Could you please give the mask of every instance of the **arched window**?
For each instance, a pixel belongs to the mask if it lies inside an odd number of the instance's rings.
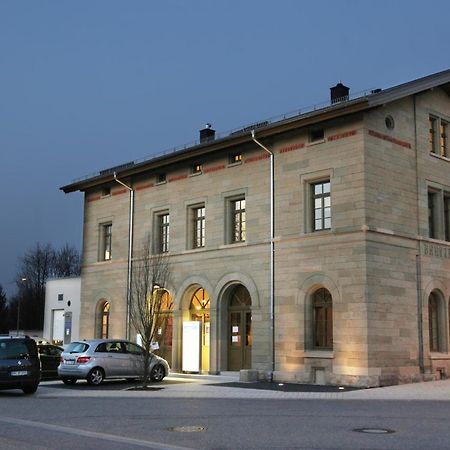
[[[312,300],[313,326],[313,345],[314,349],[329,350],[333,349],[333,325],[332,302],[332,297],[328,290],[321,288],[313,293]]]
[[[103,305],[101,313],[101,338],[105,339],[109,337],[109,322],[110,306],[109,302],[106,301]]]
[[[429,323],[429,334],[430,352],[438,352],[442,351],[442,341],[440,338],[441,331],[440,328],[440,300],[436,293],[432,292],[429,297],[428,307]]]

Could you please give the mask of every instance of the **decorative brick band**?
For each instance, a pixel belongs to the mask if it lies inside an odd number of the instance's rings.
[[[304,148],[306,144],[302,143],[298,143],[285,147],[281,148],[279,151],[280,154],[283,153],[289,152]]]
[[[143,184],[136,187],[135,190],[137,191],[145,189],[154,187],[154,184],[152,183],[145,183],[147,184]]]
[[[113,191],[112,194],[113,196],[117,195],[120,195],[127,192],[127,189],[123,188],[125,189],[121,189]]]
[[[219,166],[210,167],[203,170],[204,173],[207,173],[219,171],[225,169],[226,166],[224,165],[217,165]]]
[[[376,131],[369,129],[368,132],[369,135],[378,138],[395,144],[406,148],[411,149],[411,144],[405,141],[400,140],[387,135],[385,135]]]
[[[101,199],[101,196],[99,195],[95,195],[97,196],[92,196],[87,198],[87,202],[93,202]]]
[[[189,176],[186,174],[181,174],[183,175],[179,175],[171,177],[168,180],[168,182],[172,182],[184,179],[185,179]]]
[[[245,163],[249,163],[254,162],[261,160],[267,159],[271,156],[269,154],[265,153],[262,154],[257,156],[256,156],[245,159]]]
[[[353,130],[349,131],[334,135],[328,137],[327,140],[328,141],[334,141],[353,136],[357,134],[357,130]]]

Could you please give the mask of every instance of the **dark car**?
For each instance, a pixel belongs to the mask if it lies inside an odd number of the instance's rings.
[[[41,379],[54,379],[58,378],[58,374],[57,369],[59,365],[60,361],[61,353],[63,352],[63,348],[55,345],[44,343],[39,343],[38,346],[38,350],[41,362]]]
[[[40,362],[36,342],[32,339],[26,336],[11,337],[7,336],[0,336],[0,389],[21,389],[26,394],[31,394],[36,391],[40,381]]]

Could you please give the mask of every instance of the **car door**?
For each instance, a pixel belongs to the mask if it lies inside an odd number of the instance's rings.
[[[126,349],[128,357],[128,371],[129,377],[141,377],[143,373],[143,349],[135,343],[129,342],[123,342]]]
[[[124,377],[128,376],[128,356],[125,348],[122,342],[118,341],[110,341],[105,344],[107,370],[106,367],[107,376],[118,377]]]

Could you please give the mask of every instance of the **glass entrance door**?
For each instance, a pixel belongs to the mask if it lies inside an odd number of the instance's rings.
[[[190,309],[191,321],[198,321],[202,322],[201,329],[201,351],[200,372],[209,372],[210,346],[210,301],[209,296],[203,288],[200,288],[194,293],[191,302]]]

